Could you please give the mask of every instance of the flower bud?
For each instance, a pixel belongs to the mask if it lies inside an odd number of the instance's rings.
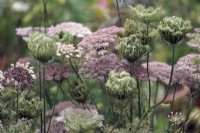
[[[50,38],[46,36],[46,35],[42,33],[36,32],[37,33],[33,33],[30,37],[28,41],[28,49],[33,56],[38,60],[44,63],[50,60],[56,53],[56,45],[54,41]]]
[[[132,78],[129,73],[125,72],[126,71],[119,72],[111,71],[109,74],[109,76],[106,84],[104,85],[106,85],[106,89],[109,94],[114,97],[120,100],[125,99],[132,94],[134,90],[136,87],[136,83],[135,79]]]
[[[134,36],[131,36],[127,37],[119,38],[119,42],[121,46],[120,50],[121,52],[121,53],[125,59],[132,63],[133,62],[140,58],[141,57],[146,54],[150,51],[150,49],[149,45],[143,45],[141,41],[137,38]]]

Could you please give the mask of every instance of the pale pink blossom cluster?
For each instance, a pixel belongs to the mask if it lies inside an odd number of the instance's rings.
[[[81,38],[86,36],[92,33],[90,29],[87,27],[86,27],[79,23],[73,22],[64,22],[62,23],[55,25],[57,26],[52,26],[48,28],[48,34],[49,36],[53,36],[60,32],[61,31],[69,32],[71,35],[76,36]]]
[[[192,48],[197,49],[200,53],[200,28],[197,28],[195,29],[196,33],[188,33],[187,36],[190,40],[187,42],[188,46]]]
[[[153,81],[155,81],[157,79],[163,83],[163,84],[167,84],[169,83],[169,79],[170,75],[171,66],[165,63],[161,62],[153,61],[154,62],[149,62],[149,67],[150,75],[151,77],[149,78]],[[147,65],[148,64],[144,63],[141,65],[146,69],[147,69]]]
[[[115,27],[117,26],[111,26],[113,27],[104,28],[97,31],[83,38],[83,40],[77,45],[83,48],[82,54],[85,54],[85,58],[88,59],[94,58],[96,56],[100,56],[112,53],[113,51],[111,50],[116,50],[116,48],[120,48],[117,45],[116,41],[118,37],[118,34],[123,32],[123,28]],[[110,53],[108,52],[110,48]]]
[[[191,89],[196,88],[196,83],[200,78],[199,76],[200,64],[196,63],[195,64],[195,60],[200,60],[200,54],[189,54],[179,59],[175,65],[174,68],[172,83],[172,84],[176,84],[177,83],[184,86],[185,85],[190,87]],[[170,84],[169,83],[170,76],[171,66],[165,63],[159,62],[153,61],[155,62],[150,62],[149,65],[150,76],[159,80],[166,85]],[[141,65],[146,68],[146,63],[145,63]],[[154,80],[153,78],[152,80]]]
[[[72,44],[61,44],[60,42],[58,43],[57,44],[57,50],[56,55],[60,57],[61,57],[65,56],[63,57],[68,58],[75,57],[80,58],[81,56],[80,51],[83,49],[81,47],[77,47],[77,48]]]

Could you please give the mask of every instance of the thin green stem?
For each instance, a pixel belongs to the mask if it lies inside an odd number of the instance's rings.
[[[149,97],[148,106],[150,109],[151,103],[151,84],[150,77],[149,66],[149,62],[150,54],[148,51],[147,56],[147,72],[148,78],[149,92]],[[147,43],[149,43],[148,39],[149,33],[149,24],[147,24],[146,35],[147,35],[146,44],[146,45],[150,45]]]
[[[60,83],[59,81],[58,86],[55,97],[54,100],[55,98],[55,102],[53,108],[52,113],[50,117],[50,121],[48,126],[47,133],[48,133],[51,125],[52,118],[54,114],[55,110],[55,106],[58,101],[58,95],[59,89],[61,85],[61,81]]]
[[[39,62],[39,91],[40,101],[42,101],[42,84],[41,71],[41,65]],[[41,133],[42,133],[43,127],[43,119],[42,108],[40,111],[40,125]]]
[[[154,106],[156,104],[158,91],[159,82],[157,78],[156,85],[156,89],[154,101]],[[153,128],[154,126],[154,118],[156,107],[153,109],[152,117],[151,126],[152,129],[155,129]]]
[[[158,103],[150,107],[144,114],[141,118],[134,132],[135,133],[136,133],[142,121],[147,115],[150,111],[162,103],[163,103],[167,96],[170,88],[171,87],[172,77],[173,77],[174,65],[175,51],[175,45],[173,45],[172,58],[172,64],[171,69],[170,78],[166,93],[163,99]]]
[[[138,114],[140,120],[142,114],[141,113],[141,103],[140,99],[141,101],[140,90],[139,80],[138,77],[136,81],[137,81],[138,97],[138,105],[139,113]]]
[[[121,108],[120,115],[117,121],[110,132],[111,133],[112,133],[120,121],[123,113],[121,112],[123,112]]]
[[[119,3],[118,0],[116,0],[117,8],[119,18],[120,26],[122,26],[122,21],[120,11],[119,7]]]
[[[43,65],[43,104],[44,104],[43,108],[43,112],[44,124],[43,122],[44,129],[44,133],[46,133],[46,114],[45,116],[46,112],[46,91],[44,90],[46,90],[45,86],[46,88],[45,83],[45,62]]]
[[[16,114],[16,123],[17,125],[18,117],[18,113],[19,107],[18,109],[19,99],[19,90],[17,90],[17,99],[16,103],[17,101]]]

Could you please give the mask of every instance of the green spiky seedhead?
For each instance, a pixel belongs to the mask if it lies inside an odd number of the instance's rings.
[[[168,43],[173,45],[177,44],[184,38],[186,33],[190,30],[192,29],[191,22],[188,20],[183,20],[182,18],[174,16],[170,17],[166,17],[159,23],[158,28],[160,34],[163,39]]]
[[[61,31],[57,33],[54,37],[54,40],[55,38],[56,42],[60,42],[66,44],[72,44],[73,42],[73,37],[69,32],[63,31],[61,29]]]
[[[124,32],[125,36],[129,36],[136,33],[138,30],[138,23],[135,21],[131,19],[127,19],[125,22],[124,27]]]
[[[71,133],[92,133],[96,130],[95,129],[99,127],[103,119],[103,116],[98,114],[98,113],[92,110],[92,111],[80,109],[76,109],[68,108],[66,111],[65,117],[67,129],[68,127]]]
[[[131,6],[130,8],[131,10],[131,12],[130,12],[134,19],[135,17],[136,19],[137,20],[138,20],[146,24],[149,24],[153,22],[161,20],[165,15],[165,11],[161,8],[163,7],[147,7],[147,8],[143,5],[137,4],[139,5],[137,5],[134,7]]]
[[[54,40],[49,37],[48,37],[44,34],[42,33],[37,32],[33,33],[30,37],[28,41],[28,49],[29,51],[34,57],[35,58],[41,62],[45,63],[46,62],[47,62],[52,59],[52,57],[56,55],[56,45],[54,41]]]
[[[119,38],[120,49],[121,53],[125,59],[132,63],[134,62],[150,51],[150,46],[148,45],[143,45],[142,41],[137,38],[138,37],[132,36],[128,36],[130,37],[125,37]]]
[[[39,98],[33,91],[26,90],[22,92],[19,95],[18,103],[19,117],[24,118],[31,119],[35,117],[37,117],[37,116],[39,113],[43,105],[41,100]]]
[[[111,71],[109,74],[108,80],[107,81],[105,85],[106,85],[106,89],[109,94],[114,97],[118,99],[124,99],[131,95],[132,94],[136,87],[136,83],[135,79],[132,78],[129,73],[125,72],[126,71],[119,72]]]

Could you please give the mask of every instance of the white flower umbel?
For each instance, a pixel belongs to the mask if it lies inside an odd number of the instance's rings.
[[[16,11],[17,12],[24,12],[28,11],[29,7],[29,5],[27,3],[18,1],[16,3],[15,1],[12,5],[12,10]]]
[[[81,56],[80,51],[83,49],[81,47],[75,48],[73,44],[61,44],[59,41],[57,44],[57,48],[56,55],[59,57],[63,57],[68,58],[75,57],[80,58]]]

